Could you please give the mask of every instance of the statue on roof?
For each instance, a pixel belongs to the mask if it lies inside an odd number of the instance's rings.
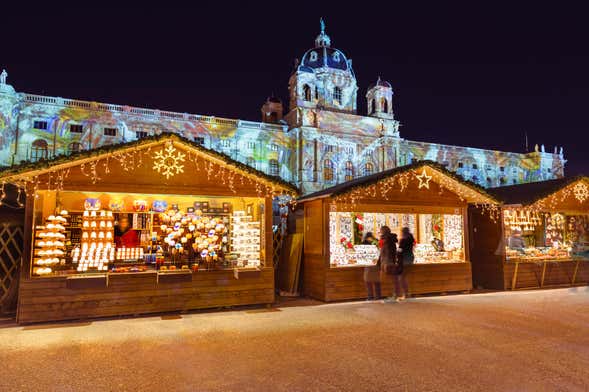
[[[325,32],[325,23],[323,18],[321,16],[320,21],[320,25],[321,33],[324,34]]]
[[[5,85],[6,84],[6,80],[8,75],[5,69],[3,69],[2,73],[0,75],[0,83],[1,85]]]

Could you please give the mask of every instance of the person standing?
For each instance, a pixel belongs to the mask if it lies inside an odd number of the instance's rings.
[[[376,300],[381,298],[380,266],[378,260],[376,265],[368,266],[364,268],[364,279],[367,291],[367,301]],[[371,232],[367,232],[362,242],[363,245],[374,245],[376,241]]]
[[[397,239],[395,234],[392,234],[390,228],[387,226],[382,226],[380,230],[380,239],[379,243],[380,251],[379,262],[381,270],[388,276],[393,276],[396,268],[396,262],[397,256],[396,247]],[[384,300],[387,302],[393,299],[393,296]]]
[[[395,293],[397,301],[401,301],[409,296],[408,285],[404,268],[406,265],[413,264],[414,260],[414,255],[413,251],[415,240],[408,227],[404,227],[402,230],[401,237],[397,251],[398,252],[397,265],[394,276],[395,284]]]

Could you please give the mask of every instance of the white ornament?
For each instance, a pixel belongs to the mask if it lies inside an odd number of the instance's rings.
[[[185,159],[185,154],[178,151],[171,143],[167,143],[166,147],[160,151],[155,152],[153,170],[156,171],[164,176],[168,179],[177,174],[183,173],[183,169],[184,165],[182,163]]]
[[[579,182],[574,186],[573,191],[575,198],[581,203],[582,203],[589,198],[589,187],[584,183]]]
[[[429,189],[429,183],[432,178],[432,176],[428,176],[426,171],[425,168],[424,168],[421,174],[421,175],[416,176],[419,181],[418,189],[420,189],[423,187],[425,187],[427,189]]]

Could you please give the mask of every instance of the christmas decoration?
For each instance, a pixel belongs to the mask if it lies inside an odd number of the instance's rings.
[[[173,176],[184,172],[184,168],[185,154],[179,152],[170,141],[162,151],[157,151],[154,156],[154,161],[153,170],[156,171],[164,176],[168,179]]]
[[[581,203],[582,203],[589,198],[589,188],[585,183],[579,182],[574,186],[573,191],[575,198]]]
[[[424,167],[421,175],[416,176],[416,177],[419,181],[418,189],[420,189],[423,187],[425,187],[427,189],[429,189],[429,183],[432,178],[432,176],[428,176],[426,171]]]

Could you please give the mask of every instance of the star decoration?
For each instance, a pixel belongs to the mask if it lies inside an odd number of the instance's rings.
[[[581,203],[582,203],[587,199],[589,198],[589,187],[584,183],[580,182],[575,185],[573,189],[573,193],[576,199]]]
[[[153,171],[156,171],[164,176],[168,179],[173,176],[184,172],[184,167],[183,163],[186,155],[180,152],[170,143],[168,143],[165,148],[160,151],[155,152],[153,159],[154,159]]]
[[[427,189],[429,189],[429,183],[432,178],[432,176],[427,175],[425,168],[424,168],[421,174],[416,176],[419,181],[418,189],[420,189],[423,187],[425,187]]]

